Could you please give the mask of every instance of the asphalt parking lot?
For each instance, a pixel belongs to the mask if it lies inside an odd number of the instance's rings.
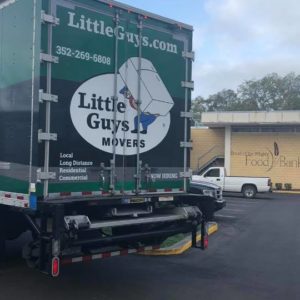
[[[10,244],[11,255],[5,267],[0,272],[0,300],[8,300],[25,299],[36,300],[70,299],[74,300],[131,299],[261,299],[299,299],[300,291],[300,217],[300,195],[271,194],[254,200],[246,200],[237,196],[227,196],[227,206],[216,214],[216,220],[219,225],[219,231],[210,238],[209,248],[206,252],[196,249],[192,249],[180,256],[158,257],[147,257],[135,255],[127,257],[118,257],[86,264],[76,264],[63,269],[61,275],[58,279],[53,279],[36,271],[27,268],[22,260],[17,258],[20,242]]]

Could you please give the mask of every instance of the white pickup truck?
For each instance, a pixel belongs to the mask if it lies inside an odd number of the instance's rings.
[[[271,192],[272,188],[271,179],[267,177],[244,177],[230,176],[226,176],[226,171],[224,167],[213,167],[206,170],[199,175],[193,175],[191,180],[195,182],[200,181],[210,182],[218,185],[222,188],[224,192],[234,192],[243,193],[245,198],[254,198],[257,193],[262,193]]]

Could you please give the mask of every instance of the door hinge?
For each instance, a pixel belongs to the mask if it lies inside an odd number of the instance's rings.
[[[42,53],[41,52],[40,57],[41,62],[55,63],[59,63],[59,58],[57,56],[49,55],[51,54]]]
[[[38,132],[38,141],[39,143],[43,141],[57,141],[57,134],[55,133],[48,133],[42,132],[41,128]]]
[[[43,172],[39,170],[37,172],[37,179],[38,181],[45,180],[55,180],[56,178],[56,173],[54,172]]]
[[[183,148],[192,148],[192,142],[180,142],[180,147]]]
[[[58,101],[58,96],[56,95],[51,94],[47,93],[44,93],[43,90],[39,90],[39,102],[42,103],[45,101],[49,102],[53,102],[57,103]]]
[[[182,81],[181,84],[182,87],[185,88],[192,89],[193,91],[194,87],[194,82],[192,81],[190,82],[186,81]]]
[[[60,23],[60,19],[52,15],[46,14],[45,11],[42,11],[41,14],[41,19],[43,23],[48,23],[54,25],[59,25]]]
[[[193,112],[181,112],[181,114],[180,114],[182,118],[189,118],[189,119],[193,118]]]
[[[194,51],[190,52],[186,51],[183,51],[182,54],[183,58],[191,59],[193,62],[195,59],[195,53]]]

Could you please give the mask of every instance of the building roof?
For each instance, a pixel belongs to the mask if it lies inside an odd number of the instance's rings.
[[[232,112],[208,112],[202,113],[202,124],[206,126],[213,127],[221,127],[229,125],[291,125],[300,124],[300,110],[295,110],[293,111],[264,111]]]

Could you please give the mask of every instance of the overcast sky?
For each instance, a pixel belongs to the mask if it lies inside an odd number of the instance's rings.
[[[196,53],[196,61],[194,65],[193,76],[195,83],[195,90],[192,97],[200,95],[205,97],[224,89],[236,89],[239,84],[248,79],[258,79],[269,73],[274,72],[284,75],[290,72],[300,73],[300,0],[150,0],[121,0],[122,2],[187,23],[194,26],[194,49]]]

